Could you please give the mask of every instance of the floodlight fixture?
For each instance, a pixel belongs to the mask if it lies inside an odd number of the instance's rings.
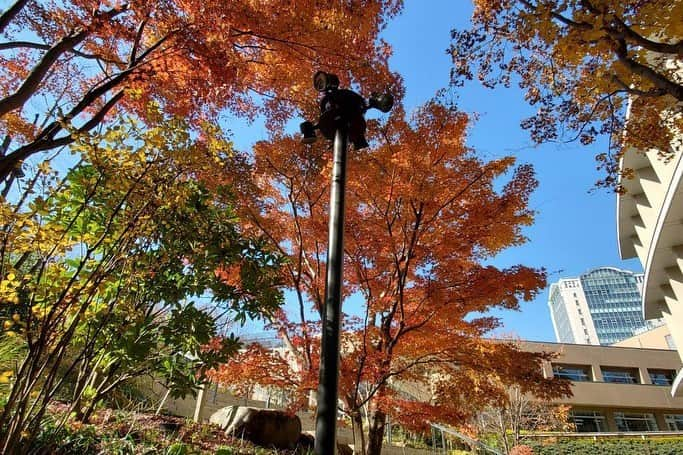
[[[384,113],[388,113],[391,109],[393,107],[394,101],[393,95],[388,92],[383,94],[372,93],[369,98],[368,103],[369,108],[375,108],[379,110]]]
[[[361,135],[351,141],[355,150],[360,150],[368,147],[369,145],[364,135]]]
[[[300,124],[300,129],[302,136],[302,143],[307,144],[311,144],[315,142],[317,138],[315,130],[316,130],[316,126],[312,122],[308,121],[305,121]]]
[[[336,75],[322,71],[319,71],[315,73],[313,80],[315,89],[320,92],[337,89],[339,86],[339,79]]]

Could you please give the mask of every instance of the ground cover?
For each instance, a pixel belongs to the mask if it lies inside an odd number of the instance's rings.
[[[50,406],[50,412],[42,425],[34,446],[27,451],[32,454],[77,454],[82,455],[99,454],[192,455],[206,454],[227,455],[303,455],[308,453],[308,449],[300,448],[292,450],[273,450],[255,446],[249,442],[226,436],[216,425],[196,423],[183,418],[146,412],[125,411],[106,408],[100,409],[95,412],[89,425],[69,420],[63,425],[59,425],[68,410],[68,403],[55,403]]]

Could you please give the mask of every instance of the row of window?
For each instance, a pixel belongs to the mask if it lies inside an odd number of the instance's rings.
[[[595,381],[591,372],[591,367],[586,365],[578,365],[552,364],[554,376],[571,380],[577,382],[588,382]],[[600,367],[604,382],[612,383],[633,384],[640,384],[639,372],[637,368],[606,367]],[[676,370],[662,369],[647,369],[651,383],[655,385],[670,386],[674,381],[676,374]]]
[[[655,416],[651,413],[614,412],[614,415],[617,431],[624,432],[638,432],[659,431]],[[597,411],[572,411],[571,417],[576,427],[577,432],[603,432],[608,431],[604,414]],[[666,431],[683,431],[683,414],[665,414]]]

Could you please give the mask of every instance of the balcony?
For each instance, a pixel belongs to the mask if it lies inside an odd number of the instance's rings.
[[[632,408],[665,409],[683,409],[683,395],[673,395],[669,387],[645,384],[619,384],[604,382],[573,382],[572,389],[574,396],[558,401],[577,407],[585,406],[589,408],[596,407]],[[683,380],[680,372],[674,385]]]

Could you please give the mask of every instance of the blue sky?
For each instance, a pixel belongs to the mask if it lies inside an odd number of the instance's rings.
[[[643,270],[637,260],[622,261],[618,253],[616,235],[616,195],[604,190],[589,192],[601,175],[596,171],[594,157],[605,143],[597,142],[588,148],[577,144],[550,144],[534,147],[527,133],[519,127],[520,120],[533,112],[523,99],[522,92],[514,86],[508,89],[489,90],[473,82],[458,90],[459,106],[465,112],[478,114],[479,118],[470,128],[468,143],[487,159],[513,154],[520,162],[532,163],[535,167],[540,184],[532,199],[531,207],[538,212],[535,224],[525,230],[529,241],[526,245],[505,251],[492,261],[498,266],[521,264],[545,268],[550,272],[549,283],[562,277],[577,276],[592,268],[606,265],[638,271]],[[403,13],[389,23],[382,36],[395,49],[389,65],[403,76],[406,88],[405,106],[408,113],[431,98],[437,90],[448,85],[450,61],[446,51],[450,43],[451,28],[464,28],[468,26],[472,8],[470,1],[436,0],[406,0]],[[494,313],[502,318],[505,326],[500,333],[514,333],[523,339],[555,341],[547,303],[547,289],[532,302],[524,303],[520,312],[504,311]],[[265,134],[262,124],[258,122],[234,130],[234,141],[242,149],[256,138],[263,138]]]

